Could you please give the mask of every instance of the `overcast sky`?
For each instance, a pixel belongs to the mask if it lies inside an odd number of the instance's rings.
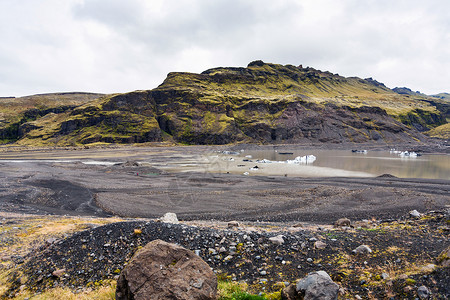
[[[154,88],[163,82],[168,72],[175,71],[200,72],[210,68],[222,66],[246,66],[250,61],[261,59],[267,62],[308,66],[346,76],[371,77],[384,83],[389,87],[404,86],[430,94],[450,91],[450,0],[204,0],[0,0],[0,96],[20,96],[49,92],[80,91],[110,93]]]

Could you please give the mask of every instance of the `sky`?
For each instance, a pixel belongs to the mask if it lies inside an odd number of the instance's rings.
[[[23,96],[41,93],[81,91],[86,92],[115,93],[151,89],[161,84],[169,72],[177,71],[198,73],[213,67],[244,67],[253,60],[282,64],[303,65],[349,77],[373,78],[391,87],[406,87],[429,94],[450,92],[450,0],[203,0],[0,0],[0,96]]]

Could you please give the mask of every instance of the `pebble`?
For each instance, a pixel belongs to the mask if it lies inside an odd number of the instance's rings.
[[[232,259],[234,257],[230,255],[227,256],[224,258],[224,261],[228,261]]]
[[[322,249],[326,248],[327,244],[321,241],[317,241],[314,243],[314,247],[317,249]]]
[[[351,252],[353,252],[357,254],[365,254],[372,253],[372,251],[369,246],[365,245],[361,245],[359,246]]]
[[[418,218],[419,218],[423,215],[416,210],[413,210],[409,212],[409,214],[411,217]]]
[[[269,240],[270,241],[274,244],[278,245],[282,245],[284,242],[283,235],[276,235],[278,236],[270,237]]]
[[[307,258],[307,262],[309,263],[312,263],[313,261],[313,259],[311,258]]]
[[[420,286],[417,291],[417,293],[420,299],[427,299],[429,298],[431,294],[429,290],[426,286]]]
[[[236,221],[229,221],[227,225],[229,229],[230,228],[234,228],[239,227],[239,223]]]

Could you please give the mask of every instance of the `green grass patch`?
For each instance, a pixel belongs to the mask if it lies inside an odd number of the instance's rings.
[[[244,283],[240,283],[228,281],[218,281],[218,300],[266,300],[267,298],[263,296],[255,295],[251,294],[247,292],[248,286]]]

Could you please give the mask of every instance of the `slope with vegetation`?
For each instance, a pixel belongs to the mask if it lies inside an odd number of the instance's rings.
[[[136,143],[162,141],[189,144],[224,144],[238,142],[276,143],[355,143],[370,142],[389,143],[421,142],[428,138],[421,133],[447,123],[449,105],[445,98],[427,96],[415,93],[408,94],[395,92],[373,79],[347,78],[334,74],[300,66],[270,64],[255,60],[245,68],[213,68],[200,74],[186,73],[169,73],[165,81],[156,89],[104,96],[74,108],[48,112],[39,118],[20,123],[16,140],[23,145],[83,145],[101,142],[106,143]]]
[[[36,128],[33,124],[34,121],[43,117],[48,116],[42,121],[48,120],[49,115],[61,114],[78,106],[98,98],[103,94],[88,93],[74,92],[72,93],[60,93],[42,94],[17,98],[13,97],[0,97],[0,143],[7,143],[17,141],[21,137],[25,136],[28,132]]]

